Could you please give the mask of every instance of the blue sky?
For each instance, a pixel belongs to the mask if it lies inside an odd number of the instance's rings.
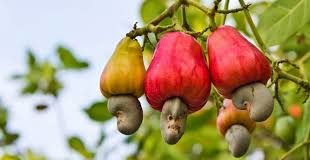
[[[77,156],[73,154],[67,149],[57,121],[57,111],[56,107],[61,110],[65,118],[64,124],[66,135],[76,134],[82,137],[88,145],[95,144],[101,127],[109,134],[106,141],[100,149],[100,153],[97,159],[120,159],[127,153],[133,150],[134,146],[119,145],[125,136],[117,133],[114,120],[105,126],[101,126],[89,120],[81,110],[86,107],[92,102],[101,98],[101,96],[98,85],[101,71],[113,51],[115,46],[118,42],[132,27],[135,22],[140,20],[138,13],[140,5],[143,1],[135,0],[126,1],[122,0],[107,1],[99,0],[4,0],[0,0],[0,95],[1,99],[9,107],[10,113],[9,128],[13,131],[19,132],[21,136],[16,146],[21,150],[31,148],[48,156],[52,159],[77,159]],[[91,67],[87,70],[80,72],[61,73],[61,80],[65,83],[65,88],[61,93],[60,98],[55,102],[51,98],[42,96],[20,96],[19,91],[22,86],[21,82],[13,81],[9,79],[12,74],[17,73],[24,72],[26,68],[25,60],[26,56],[26,49],[31,48],[41,59],[53,57],[55,48],[58,44],[62,44],[72,49],[76,55],[81,58],[86,59],[91,63]],[[52,107],[47,112],[39,114],[33,110],[33,106],[38,103],[48,101]],[[110,157],[106,157],[105,152],[109,152]]]

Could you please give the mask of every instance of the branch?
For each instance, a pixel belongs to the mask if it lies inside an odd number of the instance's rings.
[[[183,1],[178,1],[176,2],[164,11],[154,19],[150,22],[150,24],[157,25],[163,20],[168,17],[172,17],[173,15],[180,6],[182,2]]]
[[[232,9],[228,10],[230,9],[221,10],[217,10],[217,13],[226,14],[224,15],[232,13],[236,13],[240,11],[242,11],[246,9],[248,9],[248,7],[252,4],[249,4],[245,5],[246,6],[240,8]]]
[[[175,24],[164,26],[156,26],[152,24],[149,24],[144,27],[140,28],[136,28],[131,31],[125,35],[132,38],[134,38],[138,36],[144,35],[149,33],[152,32],[156,34],[167,30],[174,27],[175,25]]]
[[[126,34],[126,36],[133,38],[146,34],[150,32],[154,32],[155,34],[163,31],[175,26],[175,24],[173,24],[168,26],[160,27],[162,26],[157,26],[161,21],[168,17],[172,17],[178,8],[181,6],[182,2],[181,0],[176,2],[175,3],[165,10],[159,15],[155,18],[147,25],[145,27],[139,28],[134,27],[133,30]]]
[[[279,75],[278,74],[279,78],[280,78],[284,79],[289,80],[299,85],[307,91],[309,92],[310,90],[310,83],[307,81],[293,75],[288,73],[281,70],[277,67],[275,70],[277,71]]]

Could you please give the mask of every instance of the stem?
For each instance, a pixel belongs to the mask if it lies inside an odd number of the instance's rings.
[[[227,9],[228,11],[229,5],[230,0],[226,0],[225,3],[224,8],[226,11]],[[226,20],[227,14],[224,14],[223,17],[222,21],[222,25],[224,25]]]
[[[187,30],[189,31],[193,31],[192,30],[189,25],[187,21],[186,14],[186,6],[184,4],[180,7],[182,8],[181,12],[182,10],[182,27]]]
[[[310,141],[306,141],[301,143],[300,143],[291,149],[283,155],[280,159],[280,160],[284,160],[286,158],[291,154],[297,150],[305,145],[310,144]]]
[[[310,52],[306,52],[308,53],[305,53],[305,55],[299,59],[296,63],[301,65],[303,63],[309,59],[310,59]]]
[[[135,38],[135,37],[147,34],[151,32],[156,33],[154,34],[159,33],[165,31],[174,27],[175,25],[175,24],[164,26],[156,26],[152,24],[150,24],[146,25],[147,26],[141,28],[137,28],[133,30],[126,34],[126,36],[133,38]]]
[[[262,39],[257,30],[253,21],[251,17],[248,9],[246,8],[243,10],[246,18],[254,35],[255,38],[259,46],[262,50],[264,52],[268,51],[267,50],[267,49]],[[246,5],[244,1],[245,0],[239,0],[239,2],[241,6],[241,7],[245,7]]]
[[[230,9],[221,10],[217,10],[217,13],[220,13],[226,15],[227,14],[234,13],[245,10],[246,9],[251,5],[249,4],[245,5],[245,6],[241,8],[232,9],[228,10]]]
[[[193,6],[207,14],[209,14],[211,11],[211,9],[210,9],[205,6],[194,0],[186,0],[186,3],[192,6]]]
[[[133,38],[146,34],[150,32],[156,33],[161,32],[170,28],[174,27],[176,25],[174,24],[162,27],[161,26],[157,26],[161,21],[168,17],[172,17],[176,11],[181,5],[183,1],[180,0],[180,1],[175,2],[175,3],[165,10],[159,15],[155,18],[147,25],[145,27],[139,28],[134,28],[133,30],[126,34],[126,36]]]
[[[310,83],[307,81],[295,76],[290,74],[283,71],[278,68],[276,68],[277,73],[278,71],[279,78],[281,78],[289,80],[296,83],[297,84],[298,84],[302,87],[307,91],[309,91],[310,89]]]
[[[178,1],[176,2],[164,11],[149,23],[153,25],[158,25],[162,20],[168,17],[172,17],[175,12],[180,6],[182,2],[183,1]]]

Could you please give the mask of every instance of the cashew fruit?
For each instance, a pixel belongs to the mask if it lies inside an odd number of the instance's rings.
[[[145,70],[142,54],[142,49],[137,41],[132,39],[128,37],[124,37],[118,44],[112,56],[109,60],[104,69],[101,75],[100,82],[100,89],[102,93],[108,100],[108,109],[110,113],[114,115],[117,119],[117,123],[118,129],[121,133],[128,135],[134,133],[138,129],[142,122],[143,116],[141,105],[138,99],[143,93],[144,88],[143,86],[144,82]]]
[[[271,73],[271,67],[267,60],[259,49],[258,49],[241,35],[236,29],[230,26],[221,26],[216,29],[208,38],[207,42],[209,63],[210,73],[212,81],[218,92],[226,98],[232,99],[235,106],[239,109],[249,109],[251,119],[258,121],[264,121],[270,116],[273,110],[273,97],[271,92],[265,85],[270,77]]]
[[[106,65],[101,75],[100,84],[100,88],[103,95],[108,98],[114,95],[127,94],[134,95],[135,97],[139,97],[143,95],[144,89],[143,85],[145,74],[145,69],[143,61],[142,53],[142,49],[137,41],[132,39],[128,37],[124,37],[118,44],[112,56]]]
[[[276,122],[274,130],[276,135],[280,137],[280,138],[286,142],[291,144],[294,143],[295,135],[295,128],[296,126],[295,121],[292,117],[288,116],[285,116],[278,118]]]
[[[224,136],[227,141],[229,145],[229,149],[233,155],[233,156],[238,157],[244,155],[247,151],[250,144],[250,133],[252,133],[256,126],[256,123],[249,116],[249,112],[246,110],[239,110],[235,108],[231,100],[227,99],[224,99],[223,106],[220,110],[217,119],[217,127],[220,133]]]
[[[168,144],[175,144],[180,139],[184,132],[187,114],[194,112],[202,108],[207,101],[210,91],[211,84],[210,81],[208,68],[201,47],[197,41],[191,36],[182,32],[170,32],[164,34],[161,38],[156,47],[154,55],[145,77],[144,86],[145,93],[147,100],[155,110],[162,111],[161,122],[162,135]]]

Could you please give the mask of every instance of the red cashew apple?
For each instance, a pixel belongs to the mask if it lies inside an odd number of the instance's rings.
[[[222,26],[218,28],[209,36],[207,44],[208,49],[209,65],[210,73],[212,81],[218,92],[226,98],[232,99],[235,106],[239,109],[249,109],[251,119],[258,121],[264,121],[270,116],[273,110],[273,97],[271,92],[265,85],[270,77],[271,73],[271,69],[267,59],[264,56],[256,47],[247,40],[234,28],[230,26]]]
[[[217,127],[220,132],[225,138],[228,142],[229,146],[229,149],[233,155],[233,156],[238,157],[242,156],[243,155],[247,152],[250,142],[250,133],[252,133],[256,126],[255,121],[252,120],[249,116],[249,112],[246,110],[239,110],[235,108],[231,100],[227,99],[224,99],[223,105],[224,105],[220,110],[217,119]]]
[[[148,101],[154,109],[161,111],[161,133],[165,141],[169,144],[176,144],[183,134],[185,129],[187,115],[200,109],[204,106],[210,93],[210,81],[208,68],[201,48],[198,42],[193,37],[182,32],[171,32],[163,35],[158,43],[151,63],[147,71],[144,83],[145,94]]]

